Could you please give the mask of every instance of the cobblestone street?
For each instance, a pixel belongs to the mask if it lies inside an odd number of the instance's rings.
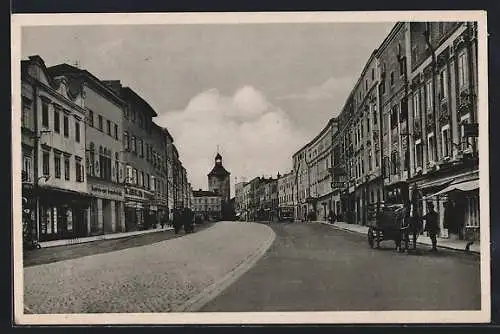
[[[271,228],[260,224],[220,222],[211,228],[182,237],[143,246],[125,249],[51,263],[26,267],[24,271],[24,304],[26,313],[100,313],[141,312],[166,312],[174,310],[201,293],[208,287],[221,280],[231,272],[246,265],[250,257],[271,242],[274,234]]]

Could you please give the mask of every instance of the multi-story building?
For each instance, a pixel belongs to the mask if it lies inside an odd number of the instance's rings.
[[[342,220],[349,223],[353,223],[355,208],[355,174],[354,138],[355,134],[350,132],[353,127],[354,109],[353,95],[351,91],[338,117],[338,130],[334,135],[332,142],[333,147],[333,193],[340,193],[340,209],[335,212],[337,217]]]
[[[152,163],[154,171],[154,182],[153,199],[150,205],[151,214],[156,218],[156,222],[158,223],[167,219],[168,209],[168,192],[167,155],[167,148],[170,135],[167,130],[159,126],[153,122],[152,127],[153,155],[153,159]]]
[[[243,196],[242,215],[242,219],[246,221],[248,221],[252,220],[252,212],[253,194],[253,190],[254,184],[250,182],[246,182],[243,188]]]
[[[246,182],[242,181],[235,184],[235,211],[238,218],[242,219],[245,206],[244,203],[244,191],[246,183]]]
[[[446,227],[453,237],[479,240],[479,198],[478,141],[478,110],[477,101],[478,91],[477,24],[466,22],[413,22],[407,25],[406,41],[409,72],[409,124],[412,124],[409,131],[410,153],[410,176],[411,198],[414,203],[422,203],[416,207],[423,215],[426,210],[426,201],[418,201],[426,197],[434,202],[441,219],[441,227],[443,227],[444,209],[445,202],[450,205],[449,209],[453,214],[455,224]]]
[[[257,191],[259,199],[259,205],[257,213],[257,219],[263,221],[274,221],[278,219],[278,190],[277,188],[278,184],[278,180],[271,177],[267,178],[262,177],[258,185]]]
[[[278,176],[278,205],[279,217],[284,217],[293,216],[294,210],[294,203],[295,175],[293,170],[285,174]]]
[[[120,81],[106,81],[105,84],[116,92],[126,103],[123,113],[123,128],[122,137],[123,141],[122,160],[125,167],[125,174],[122,181],[125,185],[125,225],[127,231],[131,231],[143,229],[147,229],[151,221],[150,216],[152,214],[150,204],[154,197],[155,179],[153,160],[152,118],[158,116],[153,109],[147,102],[129,87],[122,87]]]
[[[200,189],[193,192],[193,211],[195,215],[203,220],[208,221],[216,221],[221,219],[222,215],[222,196],[213,192],[209,191],[204,191]]]
[[[61,64],[48,68],[49,73],[54,77],[65,76],[68,80],[71,91],[81,89],[83,93],[82,106],[86,110],[85,142],[87,179],[88,191],[92,198],[88,212],[88,225],[90,225],[90,234],[96,234],[111,233],[125,230],[125,218],[123,214],[124,188],[122,177],[123,173],[121,153],[123,149],[121,134],[123,130],[122,122],[125,103],[116,93],[88,71],[66,64]],[[85,170],[83,166],[83,156],[74,157],[79,165],[76,179],[84,180],[84,176],[81,171]]]
[[[295,196],[295,219],[305,221],[307,220],[308,213],[308,209],[307,200],[310,195],[310,187],[309,172],[307,152],[308,152],[308,144],[307,144],[294,154],[292,158],[293,160],[293,167],[295,182],[295,188],[294,192]]]
[[[316,220],[327,220],[329,213],[332,209],[332,185],[331,178],[332,156],[332,141],[333,135],[337,130],[337,118],[332,118],[314,139],[308,143],[308,147],[306,151],[306,157],[309,179],[309,195],[306,199],[308,206],[308,211],[314,214]]]
[[[32,209],[34,226],[27,226],[27,232],[31,232],[40,241],[88,236],[90,231],[86,215],[90,202],[88,193],[84,162],[86,137],[85,132],[85,112],[83,98],[82,85],[75,85],[72,79],[62,74],[49,71],[41,57],[33,56],[21,62],[21,107],[22,155],[23,195]]]
[[[254,221],[258,220],[258,214],[260,207],[260,195],[259,191],[260,187],[261,179],[262,178],[256,177],[251,180],[248,183],[245,187],[247,191],[244,191],[248,194],[247,201],[248,205],[247,206],[247,220]]]

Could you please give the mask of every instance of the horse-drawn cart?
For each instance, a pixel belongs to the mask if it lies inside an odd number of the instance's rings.
[[[371,248],[379,248],[382,241],[390,240],[395,242],[397,250],[401,248],[401,241],[404,240],[407,227],[406,220],[406,211],[404,205],[400,204],[391,204],[389,205],[382,205],[376,209],[376,213],[372,214],[372,219],[369,220],[368,224],[369,228],[368,233],[368,242]]]

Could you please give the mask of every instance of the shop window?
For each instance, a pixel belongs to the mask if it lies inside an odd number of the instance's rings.
[[[54,156],[54,160],[55,176],[56,179],[60,179],[61,177],[61,157],[59,154],[55,154]]]
[[[72,232],[73,230],[73,217],[71,208],[66,208],[66,213],[65,217],[66,223],[66,229],[68,232]]]
[[[468,227],[476,228],[480,226],[480,222],[479,201],[479,197],[477,196],[467,196],[466,198],[465,221],[465,226]]]

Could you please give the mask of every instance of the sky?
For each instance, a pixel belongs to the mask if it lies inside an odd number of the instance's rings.
[[[207,174],[213,166],[218,145],[226,169],[231,172],[232,193],[234,193],[234,183],[257,176],[274,176],[288,172],[292,167],[291,155],[319,133],[331,117],[337,116],[370,55],[381,43],[395,23],[313,23],[241,24],[232,25],[214,24],[138,25],[122,26],[51,26],[23,28],[21,45],[23,59],[35,54],[41,56],[48,66],[66,62],[87,70],[102,80],[119,80],[142,96],[157,111],[156,124],[169,128],[194,189],[208,189]]]

